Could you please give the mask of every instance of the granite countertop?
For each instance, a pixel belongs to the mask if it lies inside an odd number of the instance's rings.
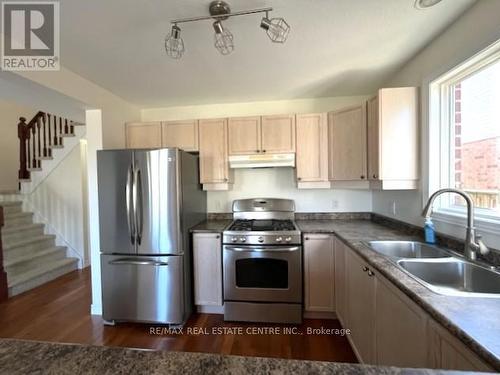
[[[176,374],[180,373],[191,374],[303,374],[329,374],[333,373],[350,374],[464,374],[467,373],[436,370],[414,369],[402,369],[391,367],[381,367],[329,362],[306,361],[253,357],[245,357],[225,355],[184,352],[178,352],[156,351],[68,344],[44,343],[40,342],[0,339],[0,372],[8,374],[97,374]]]
[[[194,233],[219,233],[223,231],[232,221],[233,220],[206,220],[193,227],[190,231]]]
[[[393,264],[388,258],[378,254],[368,247],[364,242],[372,240],[414,240],[418,238],[367,220],[296,220],[297,225],[303,233],[333,233],[357,253],[377,271],[392,282],[403,292],[419,305],[431,316],[493,368],[500,371],[500,299],[496,298],[458,297],[445,296],[432,292]]]

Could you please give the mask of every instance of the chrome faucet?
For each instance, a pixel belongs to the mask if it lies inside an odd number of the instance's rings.
[[[432,211],[432,207],[435,200],[438,196],[444,193],[454,193],[460,195],[465,199],[467,206],[467,223],[465,240],[464,253],[465,257],[470,260],[476,260],[478,251],[482,254],[487,254],[489,250],[482,240],[480,235],[476,233],[476,229],[474,227],[474,204],[472,199],[466,192],[456,189],[450,188],[446,188],[437,191],[431,195],[421,215],[428,219],[430,219]]]

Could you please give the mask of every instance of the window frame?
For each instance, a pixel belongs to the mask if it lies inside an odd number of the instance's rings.
[[[423,207],[433,191],[447,187],[454,186],[454,169],[451,164],[454,160],[452,154],[452,142],[454,138],[452,135],[454,114],[455,114],[453,89],[456,84],[494,64],[500,62],[500,40],[488,48],[429,82],[428,103],[429,107],[428,118],[428,148],[427,156],[428,180],[423,192]],[[448,224],[463,225],[466,215],[466,211],[464,207],[451,204],[455,197],[452,193],[440,196],[435,204],[433,218]],[[477,227],[486,232],[497,234],[500,229],[500,214],[492,214],[490,210],[481,208],[476,208],[475,216]],[[435,161],[439,162],[437,167]]]

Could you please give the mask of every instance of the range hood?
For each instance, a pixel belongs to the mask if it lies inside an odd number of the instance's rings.
[[[256,168],[279,167],[295,167],[295,153],[288,153],[286,154],[269,154],[249,155],[245,155],[229,156],[229,162],[230,168]]]

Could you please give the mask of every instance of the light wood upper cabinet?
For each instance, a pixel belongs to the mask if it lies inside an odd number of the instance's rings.
[[[198,120],[189,120],[187,121],[170,121],[162,123],[162,147],[176,147],[186,151],[199,151],[198,142]]]
[[[126,148],[157,148],[161,147],[161,131],[162,131],[160,122],[143,122],[141,123],[128,123],[125,125],[126,139]]]
[[[228,141],[229,155],[243,155],[259,153],[261,149],[261,117],[242,117],[240,118],[229,118],[228,123]]]
[[[297,179],[299,183],[304,182],[328,182],[328,130],[327,115],[324,113],[306,114],[296,115],[296,159]]]
[[[195,233],[193,236],[193,264],[194,286],[194,299],[196,305],[213,305],[220,306],[223,304],[222,289],[222,259],[221,236],[219,233]]]
[[[347,108],[337,111],[329,113],[329,141],[330,169],[329,178],[333,181],[357,181],[366,179],[367,171],[366,149],[367,150],[366,104],[361,105]]]
[[[378,121],[379,111],[379,104],[378,97],[372,97],[367,103],[367,137],[368,145],[368,178],[371,180],[378,180],[380,175],[379,166],[379,156],[380,152],[379,147],[380,146],[379,139],[379,125]]]
[[[335,272],[334,266],[335,262],[334,247],[334,236],[327,234],[304,234],[304,275],[305,311],[323,312],[335,312],[335,290],[334,288],[335,280],[334,276]]]
[[[263,116],[261,119],[261,150],[265,153],[295,153],[295,115],[275,115],[273,116]]]
[[[370,180],[380,183],[372,186],[384,189],[416,189],[419,176],[419,137],[418,114],[418,89],[414,87],[405,87],[401,88],[386,88],[379,90],[378,95],[368,102],[368,171]]]
[[[209,119],[199,121],[199,141],[200,163],[200,182],[203,184],[209,184],[214,189],[227,189],[227,186],[216,184],[227,184],[231,182],[229,170],[227,146],[227,119]]]
[[[371,364],[375,364],[375,334],[376,304],[375,300],[376,296],[377,279],[364,261],[350,250],[346,254],[347,300],[348,328],[351,328],[351,339],[356,353],[359,359],[364,363]]]

